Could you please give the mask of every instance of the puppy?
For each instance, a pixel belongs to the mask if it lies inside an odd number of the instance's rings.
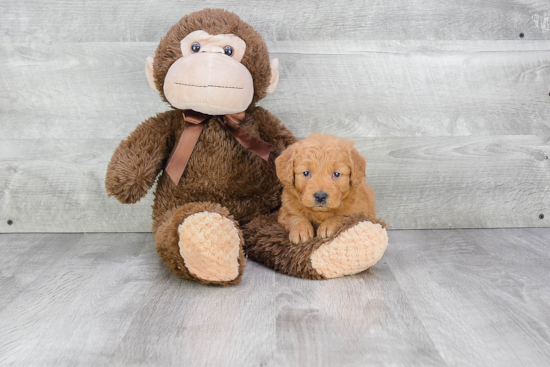
[[[290,232],[289,237],[290,241],[296,244],[306,241],[314,237],[316,229],[318,237],[326,238],[334,234],[341,224],[344,217],[355,214],[363,214],[369,216],[376,216],[374,192],[365,181],[366,161],[353,146],[354,142],[325,134],[313,133],[307,138],[288,147],[275,161],[278,178],[284,186],[282,197],[282,206],[279,213],[278,221],[284,228]]]

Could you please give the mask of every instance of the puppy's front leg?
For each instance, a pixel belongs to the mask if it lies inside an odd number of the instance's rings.
[[[335,234],[338,228],[342,227],[342,222],[344,218],[343,216],[339,216],[337,215],[325,221],[320,224],[317,230],[317,235],[323,238],[327,238]]]
[[[304,242],[314,237],[315,233],[314,229],[311,223],[307,218],[295,216],[287,216],[285,223],[281,223],[289,232],[289,239],[292,243],[297,244]]]
[[[300,242],[304,242],[314,237],[315,234],[314,229],[311,223],[307,221],[303,221],[291,227],[289,237],[290,241],[295,244],[299,244]]]

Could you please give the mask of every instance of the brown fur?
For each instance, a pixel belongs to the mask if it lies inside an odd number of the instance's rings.
[[[268,50],[263,40],[255,30],[232,13],[219,9],[206,9],[185,16],[170,29],[159,45],[155,54],[154,71],[156,85],[163,99],[163,82],[170,65],[181,57],[180,42],[188,33],[197,30],[204,30],[211,34],[233,33],[246,41],[247,48],[242,62],[252,74],[255,88],[254,100],[246,112],[246,120],[240,127],[274,146],[269,160],[265,161],[243,148],[229,132],[217,121],[218,117],[210,119],[201,134],[182,177],[177,187],[171,180],[164,169],[178,142],[185,125],[181,111],[176,109],[162,113],[143,122],[117,148],[109,164],[105,183],[108,194],[115,197],[122,203],[135,203],[145,195],[158,177],[153,208],[153,229],[158,253],[170,270],[180,278],[193,279],[206,284],[219,284],[228,285],[240,282],[244,261],[242,252],[239,258],[240,267],[238,279],[228,282],[210,282],[199,279],[187,270],[179,253],[177,228],[187,216],[200,211],[214,211],[243,225],[259,215],[271,213],[279,207],[282,187],[277,178],[274,160],[286,147],[297,141],[292,133],[264,108],[254,106],[255,102],[264,97],[271,78]]]
[[[313,237],[316,229],[318,235],[324,238],[332,236],[343,221],[344,217],[356,214],[361,214],[365,216],[376,217],[374,193],[368,184],[364,182],[365,176],[366,161],[353,146],[351,141],[324,134],[312,134],[311,136],[289,147],[276,161],[278,177],[285,186],[282,195],[282,205],[278,220],[283,227],[290,232],[290,240],[294,243],[303,242]],[[317,193],[323,193],[328,195],[325,203],[317,203],[313,195]],[[334,177],[333,172],[338,172],[341,177]],[[307,178],[303,173],[308,173]]]
[[[312,266],[310,258],[314,251],[318,249],[322,245],[331,241],[341,233],[361,222],[367,221],[387,227],[385,222],[373,217],[368,217],[361,214],[352,215],[344,218],[332,236],[325,238],[315,237],[306,242],[296,245],[290,242],[289,237],[289,232],[284,229],[277,221],[278,213],[267,216],[261,216],[255,219],[243,227],[243,236],[245,240],[244,249],[248,257],[278,271],[283,274],[314,280],[321,280],[326,279],[316,271]]]
[[[169,68],[181,55],[180,40],[192,31],[203,30],[213,35],[232,33],[243,39],[248,45],[242,62],[252,74],[255,92],[252,103],[246,111],[246,120],[241,127],[274,146],[268,161],[264,161],[243,148],[220,124],[217,116],[209,120],[201,134],[180,182],[176,186],[163,170],[176,147],[185,125],[181,110],[174,109],[150,118],[137,127],[117,148],[109,164],[105,183],[108,194],[123,203],[134,203],[140,200],[157,180],[153,210],[153,229],[157,252],[169,270],[179,277],[207,284],[233,285],[241,282],[246,256],[259,261],[285,274],[311,279],[324,279],[311,265],[311,254],[324,243],[330,241],[340,233],[363,221],[385,224],[376,219],[359,214],[346,217],[335,228],[335,232],[326,239],[317,237],[299,245],[293,245],[288,238],[289,234],[277,221],[277,214],[271,214],[280,206],[282,185],[277,179],[275,160],[287,147],[296,142],[296,138],[278,119],[255,103],[265,96],[271,77],[269,57],[265,43],[257,32],[234,14],[220,9],[207,9],[185,16],[170,29],[157,48],[154,63],[154,79],[161,96],[166,101],[163,91],[164,79]],[[190,272],[180,254],[178,227],[188,216],[204,211],[218,213],[233,222],[235,226],[243,226],[239,236],[242,246],[238,256],[239,269],[237,278],[230,281],[207,281]],[[352,182],[365,177],[352,175]]]

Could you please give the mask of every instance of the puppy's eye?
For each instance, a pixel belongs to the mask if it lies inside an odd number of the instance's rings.
[[[332,178],[337,178],[341,176],[342,175],[338,172],[334,172],[332,176],[334,177]]]
[[[201,47],[200,43],[196,42],[191,45],[191,51],[194,53],[198,53],[200,51]]]
[[[224,51],[225,55],[232,57],[234,51],[232,47],[228,45],[224,47]]]
[[[311,173],[308,171],[304,171],[303,174],[303,176],[308,177],[310,177]]]

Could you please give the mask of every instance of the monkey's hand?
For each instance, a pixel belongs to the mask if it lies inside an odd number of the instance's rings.
[[[128,138],[120,143],[113,155],[107,169],[105,184],[108,195],[116,197],[119,202],[126,204],[135,203],[144,197],[153,184],[164,164],[168,154],[167,140],[170,132],[162,116],[158,116],[147,120],[132,132]]]
[[[144,196],[153,184],[157,174],[154,159],[146,155],[141,155],[139,149],[133,149],[133,146],[126,140],[121,142],[112,157],[107,169],[107,173],[105,183],[108,195],[116,197],[121,203],[129,204],[137,202]]]

